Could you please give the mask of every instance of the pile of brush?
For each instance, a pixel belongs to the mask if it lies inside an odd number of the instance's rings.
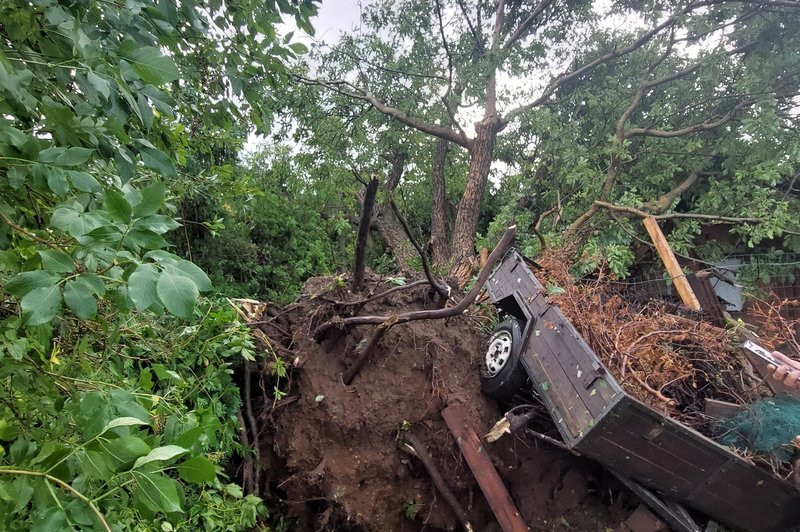
[[[541,269],[535,273],[543,283],[560,287],[550,297],[561,309],[614,376],[631,395],[688,426],[708,433],[708,419],[703,412],[706,398],[741,404],[748,404],[771,393],[742,352],[737,348],[735,334],[697,318],[696,314],[681,315],[674,312],[674,305],[655,301],[643,304],[630,301],[615,288],[614,278],[601,272],[592,281],[575,283],[569,271],[569,263],[555,253],[536,259]],[[762,344],[773,349],[783,343],[797,324],[776,318],[778,306],[771,306],[767,329],[760,331]]]

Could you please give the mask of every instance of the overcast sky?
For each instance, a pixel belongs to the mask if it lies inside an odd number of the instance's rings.
[[[352,0],[323,0],[318,16],[312,19],[312,23],[315,28],[316,32],[314,39],[318,41],[323,41],[329,44],[335,43],[342,32],[349,32],[358,26],[360,11],[359,2]]]
[[[295,34],[293,41],[302,42],[308,45],[314,42],[332,45],[336,43],[343,32],[350,32],[359,25],[360,13],[359,1],[353,0],[323,0],[317,16],[311,19],[312,24],[315,29],[315,34],[312,38],[300,30],[292,23],[279,26],[279,30],[283,35],[293,30]],[[262,141],[263,137],[250,133],[243,149],[245,154],[255,152]]]

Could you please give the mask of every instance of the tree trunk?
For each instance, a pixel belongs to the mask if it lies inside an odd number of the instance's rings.
[[[355,261],[353,272],[353,291],[360,292],[363,288],[367,238],[378,186],[378,180],[373,176],[366,188],[358,230],[358,234],[356,246]]]
[[[593,203],[590,207],[571,224],[563,233],[564,250],[568,252],[570,257],[577,258],[578,254],[589,239],[593,231],[593,226],[592,222],[594,218],[599,212],[599,208]],[[607,201],[610,197],[612,190],[622,166],[622,160],[616,155],[612,155],[608,169],[598,198],[602,201]],[[618,132],[618,138],[622,135]],[[621,144],[621,140],[616,142]]]
[[[446,160],[449,148],[449,141],[439,138],[435,145],[431,176],[432,194],[432,204],[430,240],[433,262],[436,267],[446,264],[450,258],[449,245],[447,234],[447,223],[448,207],[446,203],[446,193],[445,174]]]
[[[372,227],[378,231],[384,239],[395,260],[398,270],[408,270],[408,260],[417,254],[406,236],[405,232],[390,206],[389,199],[399,184],[403,173],[406,157],[404,153],[398,151],[393,154],[391,159],[391,168],[384,187],[386,199],[376,207],[372,223]]]
[[[452,254],[453,261],[450,274],[457,278],[460,286],[464,286],[469,280],[477,264],[474,246],[476,232],[484,193],[492,160],[497,135],[503,125],[498,115],[490,115],[475,125],[476,135],[471,151],[470,162],[465,191],[459,204],[457,212],[452,245]]]

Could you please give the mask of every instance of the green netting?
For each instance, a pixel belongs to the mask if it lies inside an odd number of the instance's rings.
[[[759,400],[749,405],[741,412],[732,418],[718,421],[714,425],[715,439],[722,444],[737,448],[750,450],[760,454],[768,454],[778,462],[789,462],[794,454],[794,449],[791,445],[791,441],[800,434],[800,397],[790,396],[780,396]]]

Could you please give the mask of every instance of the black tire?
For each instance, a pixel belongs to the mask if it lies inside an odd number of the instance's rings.
[[[486,361],[486,352],[482,354],[481,369],[481,385],[482,391],[491,397],[501,401],[509,399],[516,394],[529,378],[520,360],[520,351],[522,343],[522,328],[518,320],[511,318],[497,325],[487,344],[487,350],[497,335],[509,334],[511,338],[510,355],[505,363],[495,375],[490,374]]]

